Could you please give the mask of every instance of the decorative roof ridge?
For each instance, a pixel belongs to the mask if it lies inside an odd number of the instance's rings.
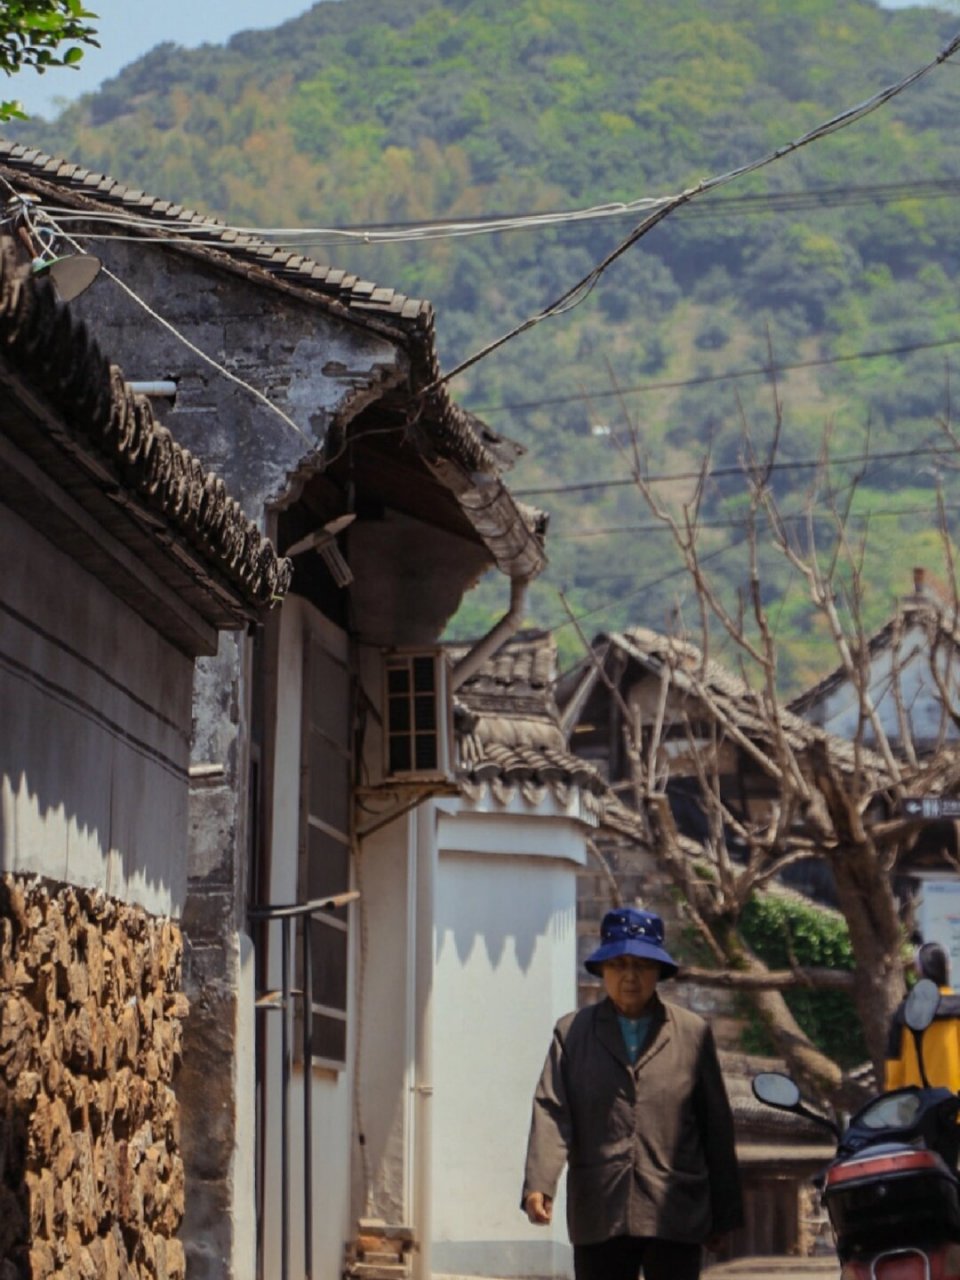
[[[203,467],[154,416],[149,400],[130,392],[119,369],[109,363],[84,323],[73,317],[68,307],[58,302],[51,284],[31,276],[28,266],[18,266],[9,238],[0,234],[0,353],[18,372],[28,375],[43,397],[69,425],[72,439],[92,454],[106,460],[119,483],[138,495],[147,507],[158,513],[229,583],[241,599],[261,610],[287,593],[292,577],[292,562],[279,558],[273,545],[245,515],[239,503],[227,493],[223,480]]]

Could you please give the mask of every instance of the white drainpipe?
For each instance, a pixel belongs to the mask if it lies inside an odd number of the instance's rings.
[[[176,381],[171,380],[155,380],[153,381],[133,381],[126,384],[131,392],[149,397],[175,399],[178,389]]]
[[[413,1110],[413,1226],[417,1246],[413,1256],[413,1280],[432,1280],[432,1230],[433,1032],[434,956],[437,885],[436,811],[433,802],[427,801],[411,814],[412,834],[416,852],[414,885],[416,929],[413,950],[415,985],[413,1040],[414,1045]]]
[[[452,670],[451,687],[454,692],[482,666],[483,662],[517,631],[522,623],[528,582],[527,578],[512,578],[509,609],[487,634],[476,643],[461,659]]]

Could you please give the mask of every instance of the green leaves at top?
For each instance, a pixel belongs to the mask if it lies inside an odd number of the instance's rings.
[[[83,6],[80,0],[6,0],[0,9],[0,70],[9,77],[29,67],[41,74],[51,67],[74,66],[83,58],[83,45],[98,46],[95,27],[88,21],[98,16]],[[25,118],[21,104],[15,99],[0,102],[0,121]]]

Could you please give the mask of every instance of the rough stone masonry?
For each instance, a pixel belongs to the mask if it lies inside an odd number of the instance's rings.
[[[121,1280],[183,1280],[184,1251],[176,1235],[184,1209],[184,1179],[179,1147],[177,1104],[171,1083],[181,1048],[181,1024],[188,1007],[180,985],[182,941],[178,926],[97,892],[4,874],[0,879],[0,1280]]]

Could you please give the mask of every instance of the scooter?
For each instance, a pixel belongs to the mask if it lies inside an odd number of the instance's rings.
[[[760,1072],[752,1082],[754,1095],[764,1104],[801,1115],[830,1129],[838,1143],[835,1158],[816,1180],[833,1229],[843,1280],[960,1280],[960,1180],[956,1171],[960,1144],[960,1097],[947,1089],[930,1086],[921,1055],[923,1032],[934,1020],[940,996],[936,984],[924,978],[914,986],[905,1004],[904,1017],[916,1044],[923,1088],[908,1087],[882,1094],[855,1113],[844,1130],[805,1103],[795,1082],[785,1074]]]

